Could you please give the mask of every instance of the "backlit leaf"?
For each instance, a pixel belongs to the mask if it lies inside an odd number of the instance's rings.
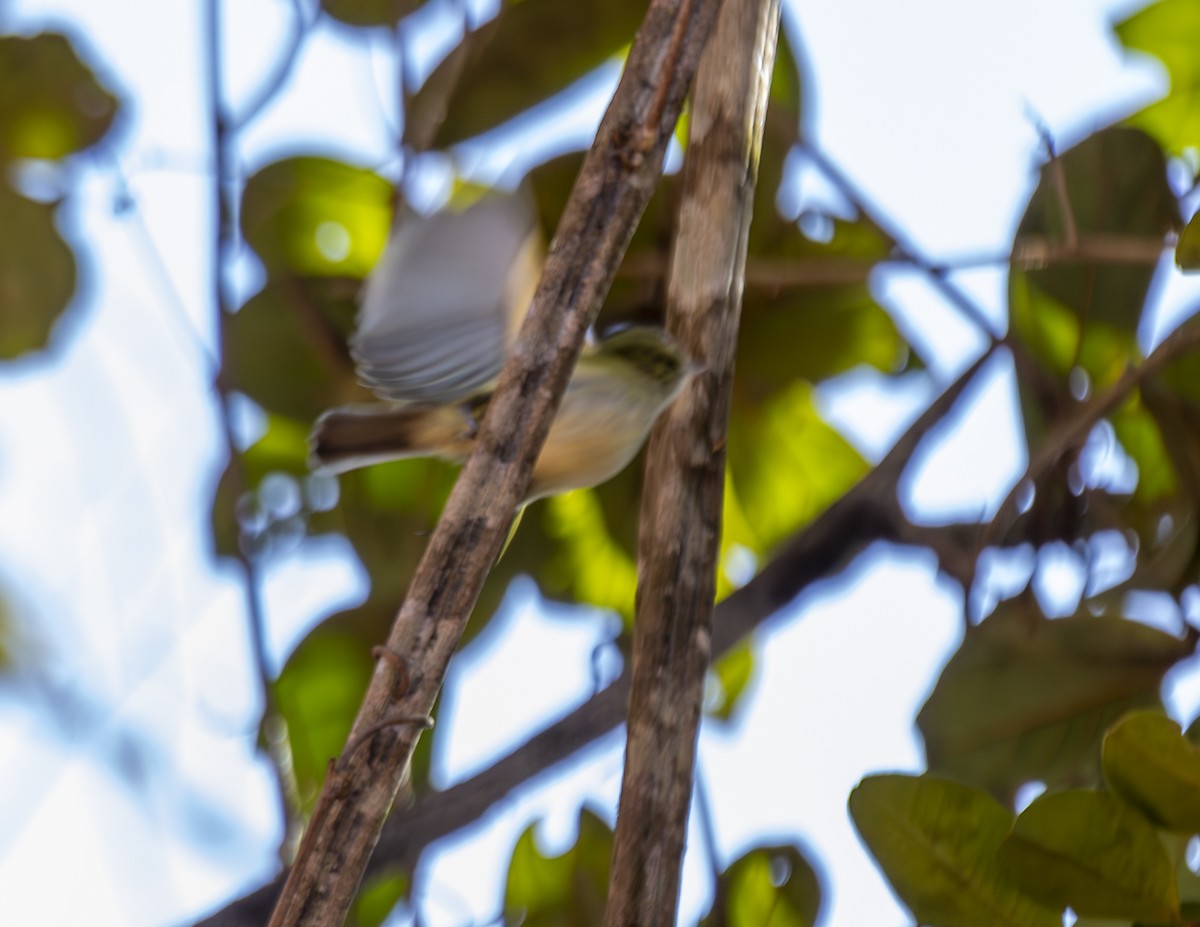
[[[779,392],[758,409],[736,403],[731,417],[728,442],[728,461],[737,502],[747,522],[757,534],[756,552],[764,552],[818,515],[868,471],[864,460],[819,414],[814,405],[811,385],[799,380]]]
[[[521,835],[513,851],[506,882],[504,906],[506,914],[505,923],[518,923],[526,927],[589,927],[602,924],[613,842],[612,832],[600,818],[584,808],[580,813],[578,834],[574,845],[559,856],[546,856],[537,846],[533,824]]]
[[[1200,212],[1193,215],[1181,233],[1176,245],[1175,254],[1176,263],[1179,268],[1186,272],[1200,269]]]
[[[334,625],[326,625],[309,635],[291,656],[273,687],[276,704],[286,722],[296,778],[306,810],[311,810],[331,761],[341,754],[374,666],[370,651],[371,644]],[[390,612],[392,608],[382,603],[375,607]]]
[[[896,774],[866,777],[850,795],[849,808],[857,830],[896,892],[920,923],[936,927],[1062,927],[1061,911],[1043,907],[1017,890],[1000,872],[995,856],[1014,819],[1012,814],[983,792],[959,783],[927,776],[917,777]]]
[[[337,20],[348,25],[360,27],[394,26],[405,16],[422,6],[425,0],[321,0],[321,6],[325,13]]]
[[[1022,812],[998,852],[1001,869],[1024,890],[1047,905],[1071,907],[1077,914],[1111,918],[1127,917],[1153,923],[1175,922],[1179,906],[1172,865],[1154,827],[1139,812],[1110,793],[1076,790],[1041,795]]]
[[[1194,104],[1200,89],[1200,65],[1194,51],[1200,45],[1200,8],[1190,0],[1159,0],[1145,6],[1115,26],[1116,36],[1126,48],[1155,56],[1163,63],[1169,75],[1170,89],[1164,98],[1132,116],[1128,121],[1152,134],[1173,154],[1181,154],[1189,147],[1200,145],[1200,109]]]
[[[749,684],[755,675],[756,661],[754,652],[749,643],[744,641],[730,650],[714,662],[710,674],[712,685],[712,697],[704,708],[708,717],[726,721],[730,720]]]
[[[1150,712],[1136,712],[1125,717],[1108,732],[1103,742],[1103,766],[1106,778],[1112,788],[1162,826],[1177,831],[1200,833],[1200,748],[1187,741],[1174,721],[1162,714]]]
[[[268,275],[364,277],[381,254],[391,224],[393,191],[390,184],[374,172],[323,157],[290,157],[265,166],[249,178],[243,191],[240,218],[243,236],[267,267]]]
[[[23,158],[56,159],[84,150],[100,141],[110,129],[118,109],[118,101],[79,57],[68,37],[57,33],[43,33],[31,36],[0,36],[0,159]]]
[[[342,285],[340,294],[332,281],[320,278],[301,279],[288,277],[271,281],[225,321],[223,333],[224,378],[227,386],[245,394],[269,411],[312,423],[321,412],[346,401],[369,401],[373,396],[366,390],[358,387],[346,342],[355,317],[354,287]]]
[[[1058,247],[1069,246],[1072,232],[1079,240],[1091,235],[1117,235],[1161,239],[1179,223],[1178,204],[1167,182],[1165,156],[1156,142],[1143,132],[1126,128],[1109,128],[1093,134],[1046,166],[1017,229],[1017,242],[1030,238]],[[1080,365],[1099,383],[1111,382],[1112,356],[1132,347],[1155,266],[1072,259],[1014,274],[1009,289],[1014,328],[1021,338],[1057,371]],[[1089,347],[1086,337],[1093,331],[1114,344],[1115,349],[1102,343]],[[1041,317],[1047,313],[1067,316],[1048,320]],[[1029,292],[1021,291],[1027,281]]]
[[[1030,596],[1005,601],[967,636],[941,673],[935,688],[916,719],[925,742],[929,769],[979,786],[1008,801],[1022,782],[1041,781],[1050,786],[1099,782],[1099,741],[1107,728],[1129,709],[1159,707],[1159,688],[1164,672],[1193,653],[1194,636],[1183,640],[1153,628],[1110,615],[1081,615],[1053,620],[1044,619]]]
[[[628,46],[646,11],[646,3],[633,0],[525,0],[504,5],[497,17],[479,28],[470,40],[469,54],[452,88],[443,121],[433,143],[438,147],[446,147],[497,126],[562,90]],[[440,70],[457,68],[461,64],[452,56],[442,63],[414,98],[415,124],[424,122],[424,110],[442,101],[432,99],[443,94],[451,82],[441,79]]]
[[[0,278],[0,360],[15,358],[27,352],[46,347],[55,323],[71,302],[76,287],[76,262],[71,250],[55,228],[55,206],[30,200],[16,193],[0,182]]]
[[[398,904],[407,897],[411,887],[411,880],[406,872],[387,872],[383,874],[368,878],[356,897],[347,920],[347,927],[381,927]]]
[[[724,888],[718,896],[724,910],[712,913],[701,922],[701,927],[811,927],[817,922],[821,905],[821,886],[815,870],[798,847],[791,845],[755,847],[737,859],[720,876]]]

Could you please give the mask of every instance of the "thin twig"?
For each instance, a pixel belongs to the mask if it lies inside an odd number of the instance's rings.
[[[746,288],[771,291],[865,283],[877,268],[902,266],[925,270],[942,278],[953,272],[982,268],[1016,267],[1028,270],[1075,263],[1104,263],[1117,265],[1154,266],[1174,244],[1173,236],[1158,237],[1089,234],[1079,239],[1072,249],[1042,236],[1021,236],[1015,240],[1011,251],[969,253],[930,263],[927,268],[914,262],[911,256],[899,255],[877,258],[842,255],[823,255],[787,259],[751,257],[746,261]],[[661,280],[666,274],[666,262],[661,254],[646,252],[629,257],[618,272],[623,279]]]
[[[214,171],[213,186],[213,220],[214,224],[212,294],[215,312],[216,344],[223,346],[225,325],[232,307],[225,280],[226,271],[236,245],[232,204],[227,186],[232,180],[229,147],[234,129],[225,106],[221,75],[220,0],[210,0],[205,6],[208,59],[208,86],[211,114]],[[259,593],[261,582],[255,558],[238,544],[233,555],[240,566],[245,609],[250,628],[251,651],[263,699],[260,745],[274,772],[284,832],[279,854],[285,863],[289,858],[300,826],[298,786],[290,772],[292,768],[286,740],[278,735],[285,724],[274,700],[267,650],[265,618]],[[233,486],[233,506],[247,488],[247,481],[233,426],[232,398],[225,384],[222,370],[217,374],[214,385],[218,395],[217,408]]]
[[[1200,326],[1189,325],[1178,328],[1163,340],[1139,365],[1130,367],[1117,382],[1082,405],[1064,421],[1057,423],[1050,431],[1051,437],[1031,460],[1024,475],[1018,480],[999,507],[994,518],[981,528],[979,550],[1005,540],[1019,512],[1018,500],[1030,488],[1036,489],[1045,476],[1064,458],[1081,447],[1096,424],[1120,405],[1139,384],[1154,376],[1173,360],[1200,346]]]
[[[843,171],[810,142],[802,141],[799,146],[805,154],[858,212],[868,218],[889,240],[899,255],[908,263],[923,271],[953,306],[987,335],[993,345],[1002,340],[1002,336],[983,309],[960,288],[950,280],[944,266],[927,258],[907,238],[902,231],[884,219],[870,203],[869,199]]]
[[[301,0],[290,0],[292,8],[290,30],[286,46],[281,54],[276,57],[274,68],[239,116],[229,118],[228,127],[230,132],[236,134],[256,118],[276,97],[292,74],[298,61],[305,42],[320,16],[320,7],[311,21],[306,19]]]

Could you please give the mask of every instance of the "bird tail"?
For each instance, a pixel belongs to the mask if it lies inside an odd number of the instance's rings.
[[[410,457],[436,457],[453,461],[463,461],[470,452],[476,428],[475,422],[465,409],[453,406],[415,405],[391,406],[367,405],[340,407],[324,413],[316,422],[310,436],[310,463],[315,470],[326,473],[339,473],[376,463]]]

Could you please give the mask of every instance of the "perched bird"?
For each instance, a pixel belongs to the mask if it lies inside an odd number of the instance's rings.
[[[491,195],[465,210],[403,220],[367,282],[357,328],[350,344],[361,380],[387,402],[336,408],[320,416],[310,438],[314,467],[325,472],[339,472],[387,460],[428,456],[462,463],[470,453],[499,370],[531,300],[539,273],[542,250],[533,213],[524,197]],[[523,504],[546,495],[605,482],[627,465],[644,442],[653,423],[697,370],[662,328],[633,325],[584,348],[540,454]]]

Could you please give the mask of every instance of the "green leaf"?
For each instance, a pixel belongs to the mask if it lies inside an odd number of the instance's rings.
[[[758,534],[754,552],[763,553],[817,516],[869,470],[865,461],[832,427],[822,420],[814,405],[811,385],[800,380],[781,390],[759,409],[735,402],[729,428],[728,459],[736,501],[745,520]]]
[[[897,893],[920,923],[936,927],[1061,927],[1061,913],[1042,906],[1022,894],[1003,876],[996,864],[996,853],[1012,822],[1014,816],[985,793],[953,781],[895,774],[866,777],[851,794],[848,807],[857,830]]]
[[[755,847],[730,865],[721,875],[722,890],[717,894],[722,911],[712,913],[702,921],[701,927],[811,927],[817,922],[821,904],[821,887],[816,872],[798,847],[791,845]]]
[[[637,571],[635,560],[609,533],[596,490],[580,489],[550,498],[545,503],[543,523],[547,535],[558,542],[553,561],[541,575],[549,595],[567,594],[574,600],[613,610],[622,616],[627,627],[631,626],[634,612]]]
[[[28,352],[46,347],[55,323],[69,305],[76,287],[76,263],[72,251],[55,228],[55,206],[30,200],[16,193],[0,182],[0,288],[0,360],[12,359]]]
[[[388,872],[367,879],[356,897],[347,922],[347,927],[381,927],[398,904],[407,897],[411,886],[411,881],[407,872]]]
[[[969,634],[947,664],[916,720],[925,742],[930,771],[974,784],[1008,801],[1023,782],[1040,781],[1050,786],[1099,781],[1099,744],[1105,730],[1128,710],[1160,706],[1159,687],[1166,670],[1193,653],[1194,639],[1183,640],[1144,625],[1113,616],[1084,614],[1053,620],[1043,618],[1029,595],[1007,601]]]
[[[276,704],[286,722],[296,778],[304,808],[311,812],[331,761],[340,755],[374,667],[368,643],[345,629],[327,622],[305,638],[289,659],[273,687]],[[380,604],[379,609],[392,613],[390,607]]]
[[[313,157],[290,157],[265,166],[248,180],[243,191],[240,215],[242,234],[266,267],[269,276],[335,276],[364,278],[382,252],[391,225],[393,192],[390,184],[376,173],[327,158]]]
[[[1190,219],[1180,235],[1176,245],[1175,256],[1177,266],[1185,272],[1194,271],[1200,269],[1200,213],[1195,213]]]
[[[908,355],[908,347],[892,320],[863,286],[810,289],[798,287],[772,294],[760,289],[746,294],[738,337],[737,390],[760,397],[801,377],[815,383],[865,364],[887,373],[900,371]]]
[[[1133,364],[1141,360],[1135,332],[1100,321],[1081,322],[1077,313],[1031,283],[1027,272],[1012,268],[1009,277],[1009,306],[1014,331],[1037,358],[1065,384],[1068,375],[1076,366],[1088,373],[1095,386],[1104,386],[1113,383]],[[1062,401],[1068,401],[1064,386]]]
[[[1126,48],[1156,56],[1166,68],[1170,79],[1170,90],[1164,98],[1130,117],[1128,122],[1153,134],[1171,154],[1181,155],[1189,148],[1200,145],[1200,111],[1194,103],[1200,90],[1200,65],[1194,51],[1200,45],[1200,10],[1191,0],[1161,0],[1146,6],[1114,27],[1117,37]]]
[[[412,100],[413,124],[426,124],[429,109],[445,105],[446,116],[433,139],[436,147],[445,147],[494,128],[566,88],[629,45],[646,11],[646,3],[635,0],[524,0],[504,5],[497,17],[477,30],[471,40],[466,60],[452,54],[434,72]],[[447,73],[462,68],[455,81],[450,81]],[[446,101],[446,87],[452,88]]]
[[[1159,424],[1134,392],[1109,418],[1120,444],[1138,466],[1138,482],[1135,492],[1138,502],[1147,505],[1175,496],[1179,486],[1174,464],[1169,453]]]
[[[708,717],[726,721],[730,720],[755,674],[756,662],[754,651],[747,640],[729,651],[715,662],[709,674],[713,684],[705,710]]]
[[[1126,128],[1112,128],[1099,131],[1043,167],[1040,179],[1017,229],[1017,243],[1029,238],[1042,240],[1052,246],[1068,246],[1072,228],[1079,239],[1092,235],[1119,235],[1161,239],[1179,224],[1179,206],[1167,182],[1165,156],[1156,142],[1143,132]],[[1079,260],[1065,261],[1011,275],[1010,296],[1014,329],[1052,368],[1061,372],[1077,364],[1087,370],[1098,383],[1111,382],[1112,355],[1132,350],[1155,266]],[[1101,343],[1089,348],[1084,339],[1094,328]]]
[[[1155,828],[1139,812],[1109,793],[1075,790],[1039,796],[1019,817],[998,853],[1001,868],[1024,890],[1047,905],[1069,906],[1080,915],[1113,918],[1126,917],[1154,923],[1175,922],[1180,907],[1172,865]]]
[[[1196,408],[1200,408],[1200,350],[1193,350],[1180,356],[1165,368],[1159,378],[1160,381]],[[1180,330],[1200,328],[1200,315],[1193,315],[1180,325]]]
[[[580,813],[578,836],[573,846],[557,857],[546,856],[537,848],[533,824],[519,837],[510,861],[504,901],[505,923],[518,923],[525,927],[588,927],[602,923],[613,843],[612,832],[597,815],[583,808]]]
[[[393,27],[403,18],[423,5],[426,0],[321,0],[321,6],[324,12],[333,18],[347,25],[358,27]]]
[[[371,400],[371,393],[358,386],[346,342],[354,322],[356,307],[354,299],[356,286],[320,278],[284,278],[272,280],[235,313],[226,318],[223,331],[224,380],[227,387],[244,393],[265,409],[309,423],[326,410],[343,402]]]
[[[0,36],[0,160],[16,158],[58,159],[93,146],[103,138],[111,127],[118,109],[118,101],[79,57],[67,37],[57,33],[43,33],[35,36]]]
[[[1162,714],[1151,712],[1137,712],[1126,716],[1106,734],[1103,744],[1103,766],[1106,778],[1112,788],[1162,826],[1170,830],[1200,834],[1200,748],[1184,739],[1178,724]]]
[[[748,247],[747,274],[738,344],[738,391],[760,397],[799,377],[816,382],[866,363],[888,373],[902,368],[909,350],[890,316],[876,302],[867,283],[874,265],[892,255],[893,242],[867,219],[828,218],[828,234],[818,241],[803,234],[795,220],[781,215],[776,202],[786,163],[797,141],[795,125],[786,125],[774,111],[769,111]]]

